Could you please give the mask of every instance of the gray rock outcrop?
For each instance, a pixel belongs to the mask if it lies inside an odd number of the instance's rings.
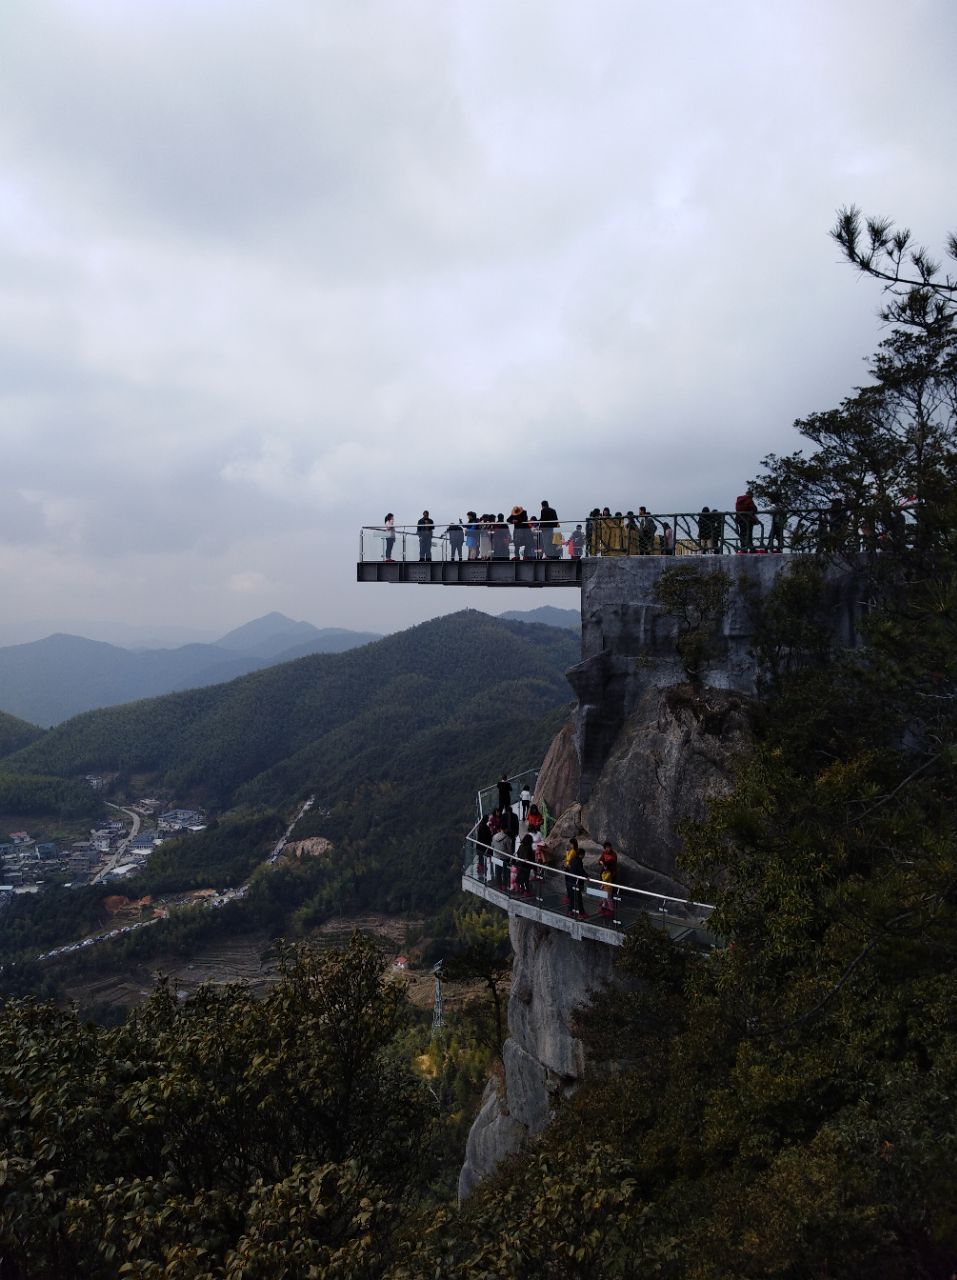
[[[514,958],[508,1016],[510,1034],[503,1049],[504,1083],[493,1079],[486,1088],[480,1112],[471,1129],[459,1181],[459,1195],[461,1199],[505,1157],[518,1151],[528,1138],[542,1132],[559,1098],[574,1091],[583,1078],[585,1067],[583,1046],[574,1031],[574,1015],[596,990],[615,980],[614,949],[597,942],[577,941],[554,929],[512,916],[509,926]]]
[[[609,839],[619,852],[670,877],[676,877],[676,861],[682,844],[677,829],[682,821],[704,818],[708,799],[731,789],[735,768],[752,748],[754,701],[741,694],[719,689],[695,689],[688,684],[677,684],[665,690],[649,689],[622,727],[581,812],[581,824],[595,840]]]
[[[580,787],[580,770],[576,739],[576,727],[574,721],[570,721],[553,738],[539,771],[535,791],[535,798],[539,805],[543,799],[552,815],[562,814],[577,801]]]

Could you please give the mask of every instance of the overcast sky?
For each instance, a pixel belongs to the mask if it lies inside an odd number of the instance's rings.
[[[957,6],[950,0],[589,0],[340,0],[4,0],[0,12],[0,641],[29,620],[182,625],[217,633],[274,608],[315,623],[391,630],[454,608],[578,607],[577,594],[357,586],[358,528],[394,511],[399,522],[551,501],[563,519],[598,505],[678,510],[730,504],[765,453],[794,448],[793,418],[834,404],[865,376],[863,361],[880,339],[878,289],[843,265],[827,233],[843,203],[897,218],[937,251],[957,221],[954,145]]]

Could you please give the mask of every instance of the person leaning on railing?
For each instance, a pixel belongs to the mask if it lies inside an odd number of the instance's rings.
[[[574,560],[581,559],[583,554],[586,541],[586,535],[583,530],[580,522],[565,542],[570,558]]]

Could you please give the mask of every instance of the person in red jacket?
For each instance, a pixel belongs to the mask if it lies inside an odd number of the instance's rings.
[[[756,505],[754,501],[752,490],[748,488],[744,494],[737,497],[735,504],[735,518],[739,539],[739,550],[743,552],[753,552],[753,533],[754,527],[758,522]]]

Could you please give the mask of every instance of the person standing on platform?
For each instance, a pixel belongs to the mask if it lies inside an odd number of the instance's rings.
[[[707,554],[714,550],[714,527],[711,509],[705,504],[698,517],[698,541],[700,553]]]
[[[511,784],[508,780],[507,774],[504,771],[500,779],[497,784],[498,794],[498,808],[504,810],[510,810],[512,802],[512,789]]]
[[[541,503],[541,510],[539,520],[539,526],[542,538],[543,552],[545,558],[561,558],[562,540],[557,513],[544,498]]]
[[[585,918],[587,914],[584,909],[583,890],[585,879],[585,870],[581,854],[578,847],[577,840],[573,838],[566,856],[566,886],[569,904],[569,909],[572,915]]]
[[[525,896],[530,895],[529,880],[533,869],[534,853],[531,835],[526,834],[522,839],[516,853],[517,863],[517,887],[519,892]]]
[[[532,559],[534,554],[530,542],[529,516],[525,508],[515,505],[512,510],[507,522],[513,526],[513,538],[515,554],[514,559]]]
[[[585,522],[585,554],[590,557],[599,555],[600,523],[600,509],[596,507],[590,513]]]
[[[477,514],[473,511],[468,511],[465,529],[465,544],[467,552],[467,557],[470,561],[478,558],[480,532]]]
[[[529,812],[529,808],[531,800],[531,792],[526,784],[522,789],[520,794],[521,810],[521,820],[527,822]]]
[[[384,544],[384,559],[386,563],[393,563],[393,552],[395,541],[395,523],[393,513],[390,512],[386,514],[384,521],[384,531],[385,535]]]
[[[495,522],[492,527],[492,559],[497,560],[508,560],[510,556],[510,536],[507,524],[502,513],[498,513]]]
[[[775,493],[770,495],[771,522],[768,547],[770,552],[783,553],[787,518],[787,514],[780,493]]]
[[[477,848],[477,868],[479,878],[484,881],[487,877],[487,867],[490,856],[490,848],[492,841],[492,835],[487,818],[483,815],[476,830],[475,837]]]
[[[617,881],[618,871],[618,857],[611,843],[606,840],[598,859],[602,881],[607,887],[607,898],[600,908],[601,915],[614,916],[614,889],[613,884]]]
[[[419,563],[431,562],[432,556],[431,552],[434,526],[434,522],[430,517],[428,510],[425,510],[417,524],[417,533],[419,541]]]
[[[460,563],[462,560],[462,553],[464,538],[464,531],[461,523],[456,521],[449,524],[446,531],[449,539],[450,549],[450,560],[455,562],[456,558]]]
[[[757,510],[752,491],[749,487],[744,494],[737,497],[735,504],[735,519],[739,541],[739,551],[749,553],[753,551],[753,539],[754,527],[758,523]]]
[[[509,807],[507,811],[507,828],[512,839],[514,848],[518,840],[520,829],[520,821],[518,815],[513,807]]]
[[[511,838],[506,831],[500,830],[492,837],[492,844],[495,886],[502,891],[509,888],[512,846]]]
[[[638,548],[639,554],[647,555],[653,553],[656,528],[654,517],[649,514],[644,505],[640,505],[638,513]]]

